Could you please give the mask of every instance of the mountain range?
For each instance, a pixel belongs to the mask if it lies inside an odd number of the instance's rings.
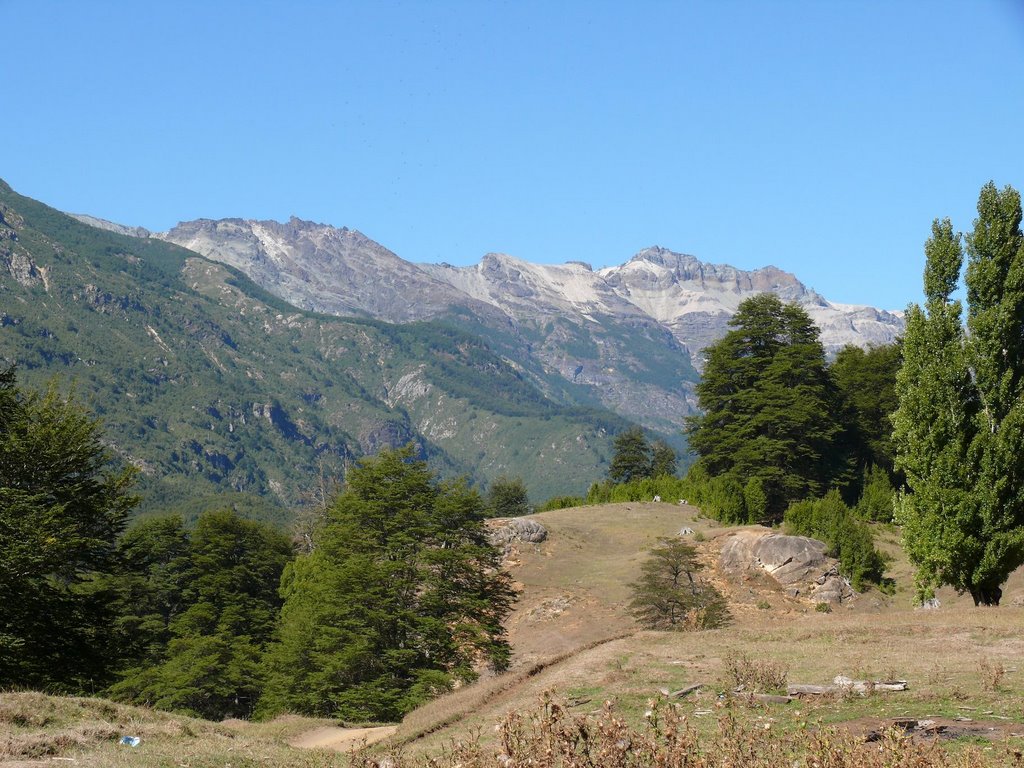
[[[659,248],[646,248],[621,266],[595,270],[581,262],[542,266],[501,254],[488,254],[474,267],[410,263],[357,231],[304,221],[197,220],[158,234],[81,215],[73,218],[19,195],[0,181],[0,358],[19,363],[22,378],[40,384],[55,373],[73,384],[103,418],[114,450],[141,469],[144,490],[154,507],[228,490],[287,507],[300,503],[317,473],[383,447],[416,440],[438,470],[485,482],[501,474],[522,475],[536,500],[557,493],[577,493],[604,474],[613,434],[633,421],[684,449],[680,428],[694,407],[701,349],[725,332],[729,317],[743,298],[767,290],[805,307],[821,328],[826,347],[889,342],[903,330],[900,314],[830,303],[791,275],[773,267],[747,272]]]

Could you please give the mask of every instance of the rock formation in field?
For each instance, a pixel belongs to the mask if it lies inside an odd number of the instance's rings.
[[[817,603],[837,604],[852,598],[854,593],[848,582],[839,575],[838,561],[826,555],[826,546],[822,541],[800,536],[790,536],[755,530],[743,530],[729,536],[721,548],[720,563],[725,572],[736,573],[751,570],[762,570],[780,584],[787,594],[793,597],[805,597]]]

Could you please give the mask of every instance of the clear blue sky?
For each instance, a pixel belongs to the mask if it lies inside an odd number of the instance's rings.
[[[970,227],[979,188],[988,180],[1024,188],[1024,4],[1015,0],[963,2],[557,2],[189,2],[0,0],[3,60],[0,94],[0,173],[16,190],[60,208],[159,230],[196,217],[302,218],[359,229],[408,260],[473,263],[490,250],[541,262],[588,261],[598,266],[620,263],[653,243],[745,269],[774,263],[834,300],[900,308],[921,295],[922,245],[933,217],[949,215],[961,230]]]

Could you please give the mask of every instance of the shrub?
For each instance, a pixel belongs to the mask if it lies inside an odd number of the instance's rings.
[[[640,623],[649,629],[694,630],[718,627],[728,622],[729,616],[724,598],[711,584],[698,578],[695,574],[704,567],[697,561],[695,548],[677,539],[662,539],[661,544],[650,552],[650,557],[641,567],[642,577],[631,586],[633,595],[630,605],[631,612]]]
[[[790,505],[784,516],[784,525],[788,533],[816,538],[826,542],[830,555],[839,559],[841,572],[849,578],[854,589],[861,590],[866,583],[882,585],[884,577],[885,559],[874,547],[870,530],[864,522],[858,520],[842,500],[837,490],[833,489],[822,499],[801,501]]]
[[[728,653],[724,660],[726,679],[727,684],[734,689],[741,689],[748,692],[773,693],[786,691],[788,676],[788,667],[784,664],[766,659],[757,660],[743,654]]]
[[[551,498],[538,508],[540,512],[574,507],[583,505],[588,502],[581,497],[575,496],[566,495],[562,496],[556,496]]]

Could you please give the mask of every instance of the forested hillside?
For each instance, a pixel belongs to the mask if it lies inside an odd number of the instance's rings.
[[[20,382],[38,389],[54,376],[62,390],[73,389],[102,420],[106,439],[120,458],[138,468],[143,512],[177,508],[193,518],[210,495],[231,493],[230,503],[264,518],[283,517],[285,509],[301,503],[315,476],[338,478],[353,458],[414,440],[436,470],[482,482],[502,474],[526,477],[532,497],[541,498],[571,488],[580,491],[601,474],[613,433],[629,425],[609,412],[592,408],[567,385],[543,394],[540,376],[512,366],[490,351],[487,343],[450,323],[428,322],[396,326],[374,321],[344,320],[297,310],[255,286],[239,272],[166,242],[135,238],[93,228],[1,186],[0,195],[0,360],[18,366]]]

